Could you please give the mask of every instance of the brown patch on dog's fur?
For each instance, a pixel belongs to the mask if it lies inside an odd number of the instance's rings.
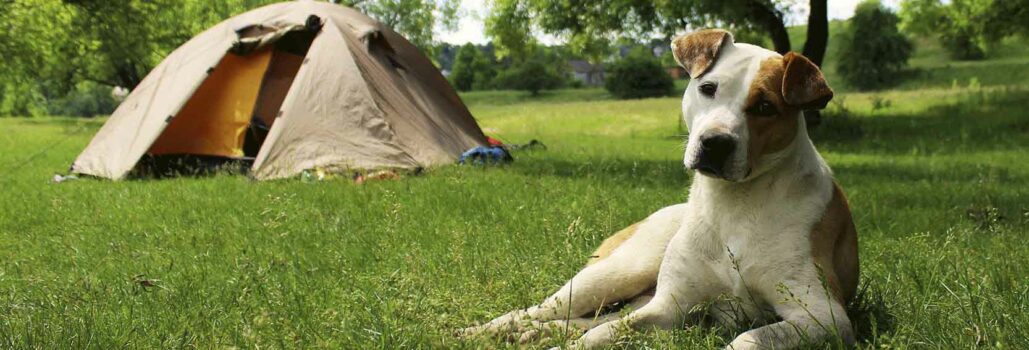
[[[635,234],[643,221],[632,224],[604,240],[595,252],[591,256],[586,266],[588,266],[598,262],[608,257],[616,249]]]
[[[800,109],[823,109],[833,97],[833,92],[826,82],[820,69],[812,62],[802,55],[790,51],[783,58],[785,66],[784,78],[782,82],[782,89],[785,102]]]
[[[813,227],[810,238],[814,263],[820,268],[833,295],[840,303],[846,305],[856,294],[859,276],[858,244],[856,229],[853,222],[848,202],[840,187],[833,183],[833,195],[820,221]]]
[[[762,156],[780,151],[789,145],[797,135],[799,119],[795,114],[799,111],[785,102],[781,88],[785,72],[785,64],[781,58],[774,57],[766,59],[762,62],[750,87],[744,108],[749,109],[762,101],[770,102],[776,109],[776,114],[767,116],[748,114],[747,123],[749,135],[748,161],[750,169],[754,169],[757,162]]]
[[[731,43],[734,40],[732,34],[726,31],[718,29],[706,29],[675,38],[672,42],[673,55],[679,64],[685,69],[692,79],[696,79],[704,74],[714,65],[721,47],[727,41]]]
[[[804,56],[789,51],[783,58],[771,57],[762,62],[750,87],[744,109],[748,109],[765,100],[775,106],[776,114],[769,116],[762,116],[749,113],[747,121],[750,138],[748,152],[748,164],[753,170],[762,156],[780,151],[789,145],[796,137],[799,121],[799,113],[808,109],[822,109],[833,97],[833,91],[828,86],[819,68]]]

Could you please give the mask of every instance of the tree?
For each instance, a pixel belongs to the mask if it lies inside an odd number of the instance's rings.
[[[564,77],[549,64],[545,60],[538,58],[532,58],[520,64],[515,65],[501,73],[497,78],[498,82],[497,85],[507,88],[527,91],[533,96],[538,96],[541,91],[553,89],[561,87],[564,83]]]
[[[85,81],[106,85],[133,88],[170,52],[198,33],[231,16],[278,0],[2,0],[0,6],[0,55],[6,59],[0,67],[0,114],[20,115],[45,113],[47,102],[63,97]],[[458,0],[347,0],[344,4],[353,6],[392,27],[424,50],[432,51],[433,27],[452,27],[456,19]]]
[[[809,16],[807,26],[807,35],[802,52],[802,54],[818,66],[822,65],[828,44],[829,33],[827,9],[827,0],[813,0],[809,2]]]
[[[355,8],[376,19],[404,36],[416,46],[422,49],[427,54],[431,54],[435,44],[434,29],[438,27],[449,30],[453,30],[457,23],[457,17],[460,0],[342,0],[341,4]]]
[[[172,28],[158,26],[159,9],[173,4],[165,0],[152,1],[129,0],[96,1],[88,0],[64,0],[76,14],[71,25],[79,30],[78,39],[83,51],[81,56],[75,58],[73,64],[81,78],[112,86],[119,86],[134,89],[154,65],[154,53],[165,54],[168,49],[161,44],[171,41],[164,37],[176,31]]]
[[[912,47],[911,43],[898,29],[899,17],[876,0],[869,0],[858,4],[853,17],[841,37],[840,56],[838,67],[843,79],[856,88],[864,90],[883,87],[896,82],[911,55]]]
[[[534,41],[531,31],[538,29],[546,33],[564,37],[573,48],[587,56],[592,62],[599,62],[609,50],[615,35],[637,36],[635,41],[640,42],[641,37],[660,33],[668,43],[675,34],[690,26],[694,28],[720,26],[738,32],[763,31],[770,38],[776,51],[783,54],[792,50],[784,16],[798,0],[677,0],[655,1],[619,0],[492,0],[492,9],[486,21],[486,31],[498,44],[501,54],[519,56],[531,54]],[[822,64],[829,36],[827,0],[809,0],[807,38],[802,53],[818,65]],[[804,113],[809,125],[813,127],[820,123],[819,111],[809,111]]]
[[[112,86],[134,88],[166,55],[196,34],[230,16],[276,1],[272,0],[228,0],[215,2],[194,0],[61,0],[73,14],[70,25],[73,30],[68,38],[79,45],[80,54],[70,62],[78,78]]]
[[[755,0],[649,1],[625,0],[604,0],[599,6],[595,0],[493,0],[490,14],[486,20],[486,32],[495,39],[503,54],[516,56],[530,54],[534,40],[531,34],[535,29],[565,38],[573,48],[596,61],[604,57],[616,35],[635,36],[638,42],[645,37],[660,32],[668,42],[673,36],[689,26],[697,28],[716,25],[735,30],[759,30],[767,34],[777,52],[784,53],[791,50],[791,43],[785,26],[784,15],[794,5],[794,1]],[[828,38],[827,6],[825,0],[811,0],[807,42],[803,52],[817,64],[821,63]]]
[[[625,57],[609,66],[605,82],[605,88],[616,97],[625,99],[630,98],[639,98],[668,96],[672,91],[674,83],[671,77],[665,70],[661,62],[649,50],[638,48]]]
[[[480,54],[476,56],[472,63],[474,74],[474,81],[472,87],[475,90],[487,90],[494,87],[494,80],[498,74],[496,69],[497,63],[491,51],[480,51]]]
[[[937,36],[952,57],[959,59],[981,59],[987,57],[990,46],[1005,37],[1019,33],[1029,33],[1029,0],[950,0],[945,2],[940,0],[905,0],[901,5],[902,28],[906,31],[915,34]]]
[[[61,3],[50,0],[16,0],[14,1],[0,1],[0,40],[0,57],[4,57],[4,62],[0,66],[0,115],[35,115],[45,113],[45,103],[48,98],[59,96],[74,87],[72,71],[67,62],[67,58],[77,56],[77,44],[66,38],[74,32],[69,28],[72,14]]]
[[[468,42],[459,49],[454,60],[453,66],[450,77],[451,82],[454,87],[460,91],[480,90],[487,89],[491,86],[496,73],[492,60],[485,55],[478,47]]]
[[[7,58],[0,72],[0,94],[4,99],[0,114],[40,114],[49,109],[45,105],[76,89],[84,81],[98,82],[108,86],[134,87],[166,54],[196,33],[228,16],[274,0],[230,0],[215,2],[199,0],[109,0],[8,0],[0,3],[0,38],[0,56]]]
[[[197,33],[235,14],[277,1],[273,0],[231,0],[214,2],[201,0],[62,0],[77,10],[73,26],[78,29],[78,34],[86,40],[83,44],[86,61],[79,64],[84,78],[109,85],[134,88],[164,56]],[[406,36],[408,40],[425,50],[431,50],[433,41],[433,29],[437,24],[445,28],[453,26],[456,19],[457,2],[449,0],[439,2],[431,0],[346,0],[342,4],[356,8]]]

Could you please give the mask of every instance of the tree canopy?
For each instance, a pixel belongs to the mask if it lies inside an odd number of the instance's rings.
[[[790,0],[700,0],[696,1],[578,0],[493,0],[491,12],[486,20],[486,32],[494,38],[503,55],[523,56],[529,53],[535,42],[533,32],[538,31],[566,39],[572,48],[598,61],[610,49],[610,45],[620,36],[642,41],[656,33],[668,40],[688,27],[722,26],[735,31],[759,31],[765,33],[772,41],[777,52],[786,52],[792,48],[785,24],[785,13],[798,4]],[[824,54],[828,33],[826,0],[811,0],[810,7],[808,42],[805,46],[805,54],[819,64]]]
[[[863,90],[881,88],[897,82],[913,50],[912,44],[898,29],[899,17],[894,13],[885,7],[877,0],[866,0],[857,6],[855,14],[840,36],[841,42],[838,66],[841,77],[850,85]]]
[[[653,97],[662,97],[670,95],[674,87],[674,82],[672,78],[665,70],[660,59],[654,56],[650,50],[643,48],[636,48],[625,57],[608,65],[605,87],[611,94],[619,98],[630,99]]]
[[[495,67],[495,63],[481,51],[478,47],[470,43],[468,43],[460,47],[454,61],[450,77],[451,84],[459,91],[481,90],[489,87],[493,84],[493,80],[497,73]]]
[[[0,56],[8,59],[0,67],[0,114],[39,114],[43,111],[41,106],[74,90],[83,82],[133,88],[170,52],[198,33],[229,17],[278,0],[6,0],[0,3]],[[435,41],[434,28],[452,28],[456,20],[458,0],[345,0],[341,4],[355,7],[398,31],[424,50],[431,51]]]
[[[566,78],[563,73],[562,67],[567,64],[561,55],[551,50],[539,50],[532,56],[517,64],[507,68],[496,77],[494,85],[501,88],[527,91],[533,96],[539,95],[541,91],[555,89],[564,85]]]
[[[901,5],[902,26],[906,31],[916,34],[938,36],[953,57],[960,59],[983,59],[988,53],[990,46],[1005,37],[1020,33],[1029,33],[1029,0],[905,0]]]
[[[434,29],[440,28],[450,30],[454,29],[457,23],[460,0],[342,0],[341,4],[353,7],[378,20],[394,30],[404,35],[411,42],[428,53],[436,42],[434,35]]]

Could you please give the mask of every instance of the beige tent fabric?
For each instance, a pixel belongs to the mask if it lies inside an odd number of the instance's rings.
[[[297,1],[266,6],[232,18],[202,33],[169,55],[122,104],[73,164],[73,172],[120,180],[131,170],[165,129],[171,116],[176,115],[206,78],[209,72],[240,39],[237,30],[249,28],[246,39],[266,46],[284,35],[283,29],[301,28],[310,15],[322,18],[323,28],[315,39],[280,108],[279,114],[256,159],[252,173],[257,180],[289,177],[311,168],[347,169],[404,168],[428,167],[454,161],[463,150],[485,144],[485,136],[455,92],[428,59],[416,48],[396,33],[355,10],[323,2]],[[258,101],[259,112],[265,109],[266,101]]]
[[[273,53],[266,50],[249,56],[226,55],[197,90],[192,97],[173,118],[160,136],[156,139],[147,152],[154,155],[175,154],[188,154],[231,157],[243,157],[244,134],[251,121],[264,74],[268,69]]]
[[[254,176],[259,179],[288,177],[306,169],[318,167],[333,168],[412,168],[420,165],[397,146],[396,136],[368,91],[368,85],[365,81],[352,78],[360,76],[360,72],[349,54],[343,38],[333,23],[327,23],[310,49],[307,62],[302,66],[282,107],[282,113],[275,122],[254,164]]]
[[[295,79],[296,75],[304,61],[306,57],[283,51],[275,51],[267,71],[264,77],[257,103],[254,109],[254,117],[260,120],[267,126],[273,125],[275,119]]]
[[[225,24],[216,26],[193,39],[172,53],[147,76],[116,110],[71,167],[73,172],[120,180],[130,171],[164,129],[172,117],[181,109],[207,76],[207,71],[221,60],[234,40],[234,35]]]

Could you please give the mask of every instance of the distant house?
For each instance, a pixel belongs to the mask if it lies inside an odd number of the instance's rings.
[[[604,84],[604,68],[603,64],[592,64],[584,60],[570,60],[569,65],[571,66],[574,78],[580,81],[587,86],[596,86]]]

